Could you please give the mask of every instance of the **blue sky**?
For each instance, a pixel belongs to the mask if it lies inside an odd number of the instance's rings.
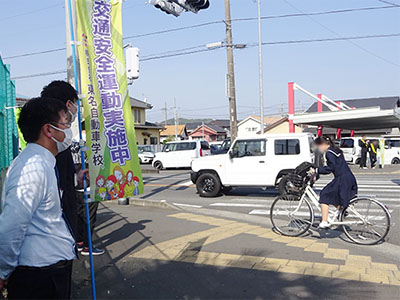
[[[314,93],[323,93],[333,99],[342,99],[396,95],[400,95],[400,37],[358,40],[355,45],[345,41],[283,45],[271,45],[263,47],[264,70],[265,114],[278,112],[283,108],[286,112],[287,94],[287,83],[293,80]],[[161,121],[164,117],[162,109],[166,101],[170,109],[176,97],[179,116],[187,118],[209,117],[214,118],[227,118],[228,110],[226,95],[226,53],[224,48],[190,55],[143,62],[141,66],[141,76],[130,89],[130,95],[142,99],[146,98],[155,107],[147,113],[149,121]],[[64,0],[1,0],[0,21],[0,51],[4,57],[50,49],[65,47]],[[281,18],[262,21],[263,42],[338,37],[334,32],[342,36],[355,36],[400,33],[400,8],[396,8],[309,17]],[[224,19],[224,0],[211,0],[210,8],[197,14],[185,13],[177,18],[163,13],[141,0],[126,0],[123,5],[123,24],[124,36],[128,36]],[[143,56],[215,42],[225,40],[225,29],[223,23],[193,29],[126,40],[140,49]],[[235,51],[235,63],[238,115],[239,119],[258,112],[258,51],[256,47]],[[262,16],[321,11],[388,5],[376,0],[262,0]],[[12,77],[65,69],[65,51],[22,58],[5,60],[11,67]],[[44,85],[55,79],[66,79],[64,74],[16,80],[17,93],[31,97],[37,95]],[[257,22],[253,21],[233,22],[234,43],[257,43]],[[257,17],[257,6],[255,0],[231,0],[232,18]],[[296,92],[297,108],[307,107],[313,100]],[[400,0],[390,0],[390,2],[400,5]],[[173,117],[171,108],[168,117]]]

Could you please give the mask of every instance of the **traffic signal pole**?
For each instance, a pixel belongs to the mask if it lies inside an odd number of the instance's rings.
[[[230,6],[230,0],[225,0],[225,15],[226,37],[227,60],[228,78],[228,90],[229,108],[230,124],[231,136],[232,142],[237,136],[237,121],[236,98],[235,89],[234,66],[233,49],[232,28]]]

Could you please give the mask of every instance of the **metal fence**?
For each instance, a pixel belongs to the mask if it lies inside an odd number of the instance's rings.
[[[18,137],[17,126],[14,112],[14,108],[16,105],[15,82],[10,79],[10,66],[3,63],[1,56],[0,57],[0,172],[7,168],[18,153]]]

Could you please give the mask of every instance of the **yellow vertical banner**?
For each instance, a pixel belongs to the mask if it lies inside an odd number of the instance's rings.
[[[80,90],[83,96],[84,117],[85,123],[87,155],[87,161],[89,165],[91,199],[98,201],[130,197],[143,192],[143,183],[137,151],[134,123],[128,94],[125,61],[123,49],[121,9],[121,0],[76,0],[78,53],[80,68]]]

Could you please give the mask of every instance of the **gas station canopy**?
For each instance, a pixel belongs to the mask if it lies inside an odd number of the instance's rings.
[[[297,125],[310,125],[355,130],[363,130],[376,129],[400,127],[400,109],[397,107],[390,109],[382,109],[377,106],[375,107],[368,107],[345,110],[314,112],[297,113],[292,116],[293,123]]]

